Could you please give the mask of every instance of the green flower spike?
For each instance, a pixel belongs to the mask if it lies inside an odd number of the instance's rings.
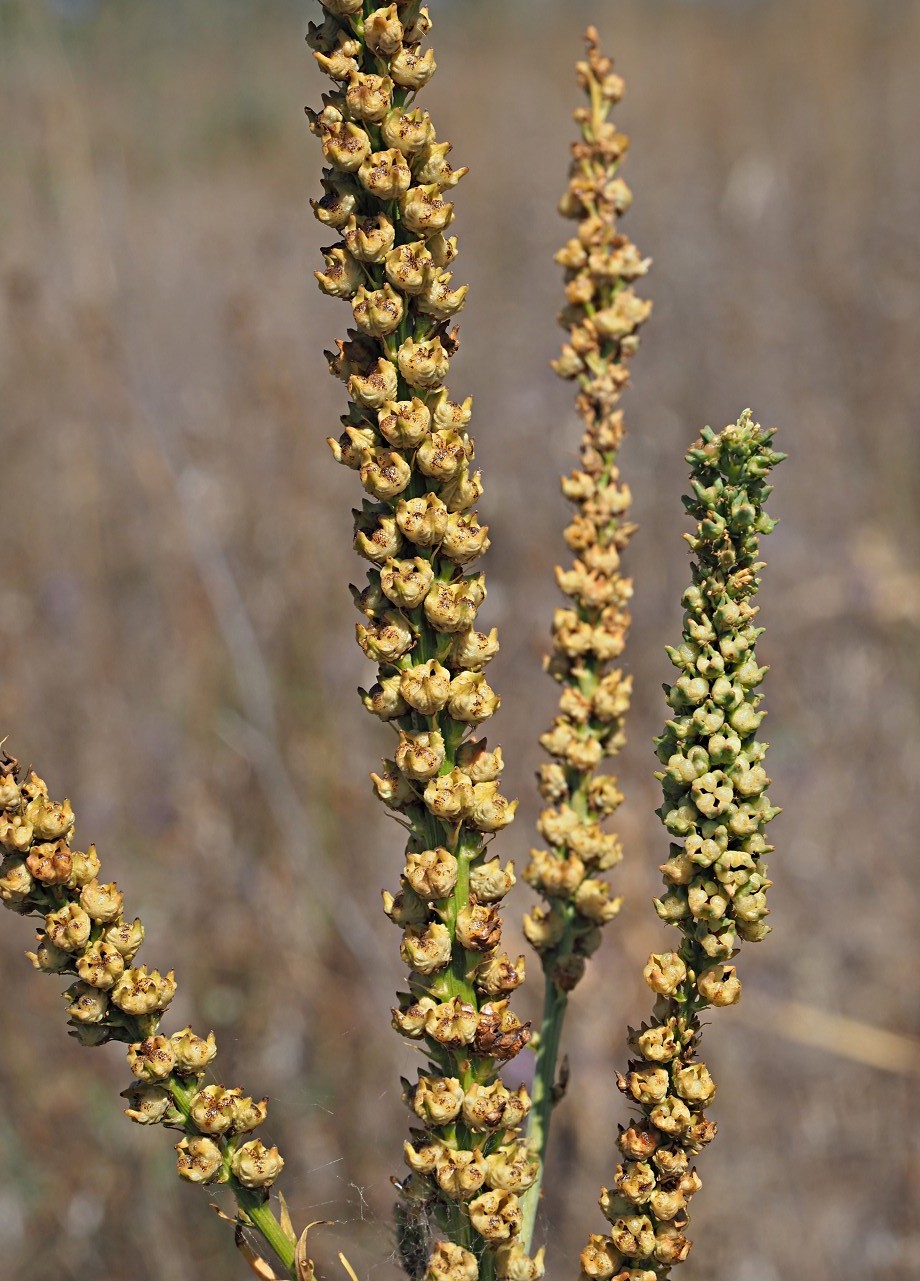
[[[688,1203],[702,1183],[691,1162],[717,1131],[704,1112],[717,1088],[699,1053],[704,1010],[736,1003],[742,989],[731,961],[741,941],[758,942],[768,933],[764,858],[771,850],[763,829],[779,812],[766,795],[769,780],[763,766],[767,745],[756,737],[764,716],[759,688],[767,669],[758,665],[754,646],[763,629],[756,626],[760,538],[776,525],[763,508],[771,490],[765,477],[784,456],[771,450],[772,431],[760,428],[747,410],[718,436],[707,427],[690,454],[692,496],[683,500],[698,529],[686,538],[694,555],[692,584],[684,594],[684,631],[681,645],[667,650],[679,676],[665,691],[673,716],[656,742],[664,800],[658,814],[675,840],[663,868],[665,891],[655,905],[660,918],[680,930],[681,940],[673,950],[650,956],[643,977],[656,996],[651,1021],[629,1032],[629,1048],[636,1057],[618,1077],[619,1088],[639,1108],[639,1118],[618,1135],[622,1158],[611,1190],[604,1190],[600,1205],[610,1225],[608,1236],[592,1236],[581,1257],[583,1274],[623,1281],[656,1281],[690,1253]]]

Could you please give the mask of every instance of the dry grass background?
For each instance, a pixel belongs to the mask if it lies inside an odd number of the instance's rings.
[[[919,1034],[916,778],[920,775],[920,379],[920,76],[920,6],[907,0],[777,0],[766,2],[434,0],[440,72],[428,95],[440,131],[474,167],[459,196],[464,275],[474,284],[453,390],[474,393],[493,545],[487,618],[504,632],[495,678],[506,702],[497,727],[523,811],[502,846],[520,859],[531,842],[536,735],[550,717],[555,692],[539,671],[563,513],[555,475],[570,466],[578,436],[567,390],[548,373],[560,279],[553,263],[580,29],[595,18],[631,85],[618,119],[633,137],[631,234],[654,259],[655,316],[635,365],[625,462],[643,532],[634,542],[636,706],[623,767],[626,907],[572,1006],[568,1036],[575,1078],[557,1124],[544,1221],[552,1237],[551,1276],[574,1275],[574,1252],[601,1221],[593,1199],[612,1174],[624,1022],[642,1017],[641,960],[665,938],[649,907],[663,847],[649,742],[662,717],[663,645],[676,636],[686,564],[680,539],[684,447],[705,421],[719,428],[745,405],[779,428],[791,460],[780,470],[764,602],[776,800],[775,935],[743,956],[746,1002],[710,1029],[722,1135],[707,1155],[687,1281],[907,1281],[920,1273],[917,1044],[872,1033]],[[388,1213],[404,1123],[397,1078],[413,1061],[387,1027],[387,1002],[401,975],[395,933],[378,911],[378,891],[397,877],[400,835],[371,798],[365,776],[388,740],[352,695],[367,666],[350,639],[354,476],[335,467],[323,444],[343,405],[320,355],[347,317],[313,290],[320,233],[305,208],[319,165],[300,110],[322,87],[300,39],[311,6],[287,0],[104,0],[75,18],[35,0],[0,0],[0,378],[3,542],[0,697],[9,745],[73,798],[83,840],[94,839],[149,930],[148,959],[179,970],[176,1016],[217,1030],[225,1076],[270,1094],[296,1216],[344,1220],[319,1246],[325,1264],[344,1246],[363,1276],[392,1277]],[[0,933],[0,1249],[9,1281],[201,1281],[243,1274],[225,1229],[174,1175],[168,1138],[127,1124],[117,1103],[126,1075],[118,1050],[84,1051],[64,1036],[57,984],[32,975],[21,958],[30,930],[11,916]]]

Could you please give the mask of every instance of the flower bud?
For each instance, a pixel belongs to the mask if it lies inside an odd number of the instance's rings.
[[[455,822],[464,818],[469,812],[473,799],[473,788],[468,777],[459,768],[454,768],[450,773],[433,779],[427,784],[423,796],[424,802],[430,813],[444,821]]]
[[[80,896],[80,901],[83,908],[94,921],[107,924],[118,920],[123,906],[123,894],[118,891],[116,884],[100,884],[95,880],[83,887]]]
[[[372,772],[370,776],[378,798],[389,808],[398,811],[416,803],[418,798],[411,784],[392,761],[384,761],[385,769],[383,775]]]
[[[615,918],[619,913],[623,901],[621,897],[611,897],[611,886],[605,881],[594,878],[588,878],[581,883],[575,892],[573,900],[578,913],[586,919],[597,924],[604,924]]]
[[[402,153],[396,147],[370,154],[362,163],[358,172],[359,179],[363,187],[376,199],[386,202],[396,201],[407,192],[412,182],[412,173]],[[398,326],[394,325],[389,329],[381,330],[365,330],[365,332],[391,332]]]
[[[565,918],[559,906],[555,904],[549,907],[537,907],[523,918],[523,926],[525,937],[537,951],[548,951],[559,943],[565,930]]]
[[[111,989],[124,973],[125,961],[120,952],[112,944],[101,939],[89,946],[77,960],[77,971],[84,983],[104,991]]]
[[[412,187],[400,198],[400,210],[403,223],[410,233],[426,237],[444,231],[454,219],[454,206],[452,202],[444,200],[439,185],[433,183]]]
[[[85,852],[71,851],[71,870],[67,888],[73,889],[82,888],[98,877],[100,869],[100,863],[95,846],[90,844]]]
[[[477,1016],[473,1006],[456,997],[450,1001],[439,1004],[427,1014],[425,1024],[425,1034],[447,1048],[455,1050],[471,1043],[476,1032]]]
[[[697,988],[701,996],[708,1002],[717,1007],[731,1006],[739,1001],[741,993],[741,983],[736,974],[735,966],[717,966],[702,973],[697,980]]]
[[[452,1123],[460,1113],[464,1095],[463,1089],[457,1079],[429,1077],[421,1075],[412,1095],[411,1106],[416,1115],[427,1124],[442,1126]]]
[[[102,1023],[109,1013],[109,999],[106,993],[84,982],[77,982],[67,989],[66,995],[69,999],[68,1014],[71,1019],[79,1023],[92,1025]]]
[[[207,1134],[218,1136],[228,1132],[235,1121],[237,1103],[243,1093],[238,1089],[229,1090],[218,1084],[205,1086],[193,1097],[190,1108],[190,1117],[199,1130]]]
[[[514,864],[510,861],[503,869],[498,858],[483,863],[472,869],[470,875],[470,891],[482,903],[497,903],[507,894],[516,882],[514,871]],[[474,822],[475,820],[475,795],[479,788],[474,788]],[[496,784],[485,784],[479,786],[492,787]],[[493,830],[480,828],[478,830]]]
[[[371,50],[386,59],[398,52],[402,46],[404,31],[398,16],[398,6],[394,3],[377,9],[365,18],[364,31],[365,41]]]
[[[670,1083],[667,1069],[654,1066],[646,1066],[630,1072],[626,1077],[618,1076],[618,1083],[622,1089],[640,1104],[649,1105],[661,1102],[667,1096]]]
[[[446,706],[450,694],[451,678],[448,670],[433,659],[406,670],[400,676],[400,694],[409,707],[426,716],[434,716]]]
[[[416,894],[424,900],[442,900],[452,893],[457,881],[458,871],[458,862],[454,855],[441,846],[436,848],[408,854],[404,874],[406,880]]]
[[[411,560],[398,561],[394,559],[388,562],[381,572],[380,585],[384,594],[397,608],[409,610],[417,608],[426,597],[434,578],[434,572],[429,561],[417,557]]]
[[[471,578],[461,578],[453,582],[434,581],[424,601],[424,612],[429,623],[436,632],[451,634],[469,630],[475,622],[478,609],[485,596],[485,587],[481,575]]]
[[[142,1125],[177,1122],[181,1119],[180,1113],[173,1107],[171,1098],[162,1088],[152,1085],[140,1085],[130,1087],[121,1093],[128,1100],[130,1106],[125,1109],[125,1115],[134,1122]]]
[[[477,1053],[499,1060],[508,1060],[516,1056],[528,1043],[531,1037],[530,1024],[524,1025],[510,1009],[507,1000],[495,1000],[483,1005],[479,1015],[474,1043]]]
[[[478,1192],[486,1179],[486,1161],[479,1149],[469,1150],[455,1150],[444,1148],[435,1168],[436,1180],[439,1187],[444,1194],[454,1200],[467,1200]]]
[[[119,921],[111,925],[105,932],[103,936],[104,940],[118,950],[126,962],[132,961],[144,940],[144,926],[138,917],[133,922]]]
[[[476,972],[476,987],[487,996],[496,997],[515,990],[525,979],[525,958],[520,955],[514,963],[507,954],[503,953],[487,958]]]
[[[706,1107],[715,1096],[716,1086],[705,1064],[695,1063],[684,1067],[675,1073],[673,1078],[675,1091],[693,1107]]]
[[[486,1158],[487,1172],[485,1178],[487,1184],[490,1188],[516,1193],[520,1193],[531,1187],[536,1180],[540,1170],[540,1158],[532,1153],[522,1143],[513,1143],[499,1148]]]
[[[395,674],[374,684],[369,691],[360,690],[362,701],[367,710],[382,720],[387,721],[404,716],[410,710],[400,692],[400,674]]]
[[[659,995],[673,996],[687,979],[687,968],[679,953],[668,952],[661,954],[651,954],[643,972],[643,978],[650,988]]]
[[[448,927],[440,923],[432,923],[424,927],[410,926],[405,931],[400,951],[401,960],[417,974],[429,976],[443,969],[450,963],[452,951],[451,939]]]
[[[125,1013],[131,1015],[144,1015],[163,1012],[172,1000],[177,988],[174,971],[170,971],[164,976],[157,970],[148,971],[146,965],[141,967],[128,969],[116,983],[111,992],[112,1002]]]
[[[214,1181],[221,1171],[223,1156],[220,1146],[208,1137],[184,1137],[174,1146],[177,1153],[177,1172],[180,1178],[194,1184],[205,1184]]]
[[[409,157],[425,149],[433,138],[434,132],[429,115],[419,108],[403,114],[398,108],[390,112],[381,125],[381,133],[388,146],[399,150]],[[410,232],[415,232],[423,229],[405,222],[405,217],[404,222]]]
[[[580,1260],[583,1276],[594,1281],[608,1281],[620,1267],[624,1258],[615,1247],[610,1239],[599,1235],[590,1235],[587,1246],[581,1251]]]
[[[342,299],[352,299],[364,279],[360,264],[341,246],[325,252],[323,256],[326,267],[326,272],[313,272],[322,291],[330,296]]]
[[[469,1206],[470,1221],[479,1235],[489,1242],[505,1241],[519,1233],[522,1223],[522,1211],[517,1197],[514,1193],[498,1190],[491,1190],[476,1198]]]
[[[510,1093],[499,1078],[487,1086],[474,1082],[465,1094],[462,1107],[463,1121],[471,1128],[478,1131],[496,1130],[505,1127],[504,1118],[506,1106],[511,1098]]]
[[[402,293],[411,296],[421,295],[427,287],[435,268],[430,251],[423,240],[398,245],[388,253],[385,262],[385,270],[387,278],[392,285]],[[414,443],[419,443],[418,438]]]
[[[276,1146],[268,1147],[258,1138],[241,1145],[231,1156],[230,1167],[233,1174],[244,1187],[252,1189],[259,1189],[271,1186],[279,1176],[285,1164]]]
[[[388,609],[381,618],[372,620],[368,626],[356,624],[356,635],[358,643],[368,658],[382,664],[391,664],[414,648],[416,636],[411,626],[399,612]]]
[[[352,215],[342,231],[342,237],[349,252],[361,262],[376,264],[383,262],[394,246],[396,233],[393,222],[383,212],[360,220]],[[381,400],[372,387],[368,393],[363,385],[360,373],[352,373],[348,380],[350,393],[370,408],[379,408],[385,399],[393,399],[397,393],[396,381],[387,384],[387,393]],[[380,363],[389,364],[381,358]]]
[[[454,677],[451,683],[448,709],[452,717],[456,720],[475,725],[479,724],[491,717],[500,708],[500,699],[491,688],[481,672],[463,671]]]
[[[6,857],[0,867],[0,900],[12,906],[16,904],[22,904],[32,891],[34,887],[33,877],[28,866],[22,859],[14,857]]]
[[[132,1044],[127,1053],[129,1067],[132,1073],[138,1080],[154,1083],[165,1080],[172,1074],[175,1064],[175,1057],[169,1040],[164,1035],[154,1035],[140,1042]]]
[[[49,800],[45,795],[37,798],[27,806],[26,815],[33,828],[33,839],[42,842],[53,842],[66,838],[74,827],[74,814],[68,799],[59,804]]]
[[[489,548],[488,527],[480,525],[475,514],[451,512],[448,519],[440,552],[458,564],[464,565],[478,558]],[[497,652],[497,633],[493,631],[490,641],[494,638],[495,652]],[[481,663],[489,660],[482,657]]]
[[[657,1229],[654,1252],[654,1257],[658,1263],[669,1265],[683,1261],[687,1258],[692,1244],[682,1233],[680,1229],[672,1224],[668,1223],[660,1225]]]
[[[434,1245],[424,1276],[423,1281],[478,1281],[479,1269],[475,1254],[451,1242],[443,1241]]]
[[[365,130],[352,122],[340,121],[322,127],[321,141],[323,153],[326,160],[332,167],[350,173],[358,171],[371,150],[371,142]]]
[[[617,1219],[612,1225],[611,1236],[614,1247],[629,1259],[644,1259],[652,1256],[655,1244],[654,1226],[647,1215],[628,1215]]]
[[[501,748],[497,747],[494,751],[489,751],[486,739],[479,740],[469,739],[457,749],[456,758],[458,766],[464,770],[475,784],[491,783],[499,779],[504,767]]]
[[[445,749],[443,737],[438,731],[413,733],[401,731],[399,744],[396,751],[396,764],[407,777],[414,780],[429,780],[437,775],[445,759]]]
[[[674,1095],[670,1095],[651,1109],[649,1116],[651,1123],[664,1133],[670,1135],[678,1135],[687,1130],[691,1122],[691,1114],[686,1104]]]
[[[59,974],[70,970],[73,965],[73,955],[53,945],[45,933],[38,933],[37,938],[37,946],[35,954],[27,951],[26,955],[35,969],[48,973]]]
[[[216,1057],[217,1050],[215,1037],[213,1031],[208,1034],[207,1038],[202,1038],[194,1034],[189,1026],[181,1031],[173,1034],[170,1039],[175,1062],[175,1071],[182,1076],[199,1076]]]
[[[400,1034],[410,1039],[419,1040],[424,1035],[425,1021],[429,1011],[436,1008],[437,1003],[429,997],[423,997],[418,1002],[410,1003],[402,1009],[392,1011],[392,1025]]]
[[[414,170],[415,179],[421,185],[433,184],[444,190],[455,187],[469,171],[467,166],[455,170],[446,159],[452,148],[452,143],[437,143],[432,140],[415,159]]]
[[[346,103],[349,113],[358,120],[370,123],[380,123],[391,109],[394,81],[388,76],[361,73],[356,70],[349,75],[349,83],[346,93]]]
[[[29,849],[33,838],[33,831],[32,824],[24,816],[4,814],[0,817],[0,843],[9,851],[15,853],[23,853]]]
[[[75,903],[69,903],[56,911],[45,916],[45,930],[48,941],[57,948],[63,951],[72,953],[81,952],[88,942],[92,926],[92,920],[84,908]]]
[[[456,937],[461,946],[470,951],[490,951],[499,944],[501,936],[501,918],[494,906],[470,902],[462,907],[457,915],[456,928]]]
[[[402,343],[397,353],[397,362],[401,373],[407,384],[414,389],[431,390],[441,385],[448,372],[449,358],[440,337],[436,336],[430,340],[417,341],[410,337]],[[411,191],[404,199],[403,203],[413,195]]]
[[[372,505],[365,503],[363,510],[355,513],[355,528],[354,549],[363,557],[380,566],[384,565],[398,554],[402,546],[402,538],[393,515]]]
[[[425,54],[419,55],[407,49],[403,48],[392,57],[389,65],[390,73],[394,82],[401,87],[417,92],[431,79],[436,69],[436,64],[432,50],[428,50]]]
[[[447,527],[448,513],[446,506],[440,497],[433,493],[428,493],[424,498],[404,499],[399,502],[396,512],[396,521],[403,534],[411,543],[421,547],[437,546],[442,540]]]
[[[387,283],[379,290],[370,290],[363,286],[357,289],[353,302],[353,312],[355,321],[360,331],[374,337],[382,337],[393,333],[399,326],[403,318],[405,307],[402,297]]]
[[[454,478],[471,456],[472,446],[469,438],[453,430],[438,430],[433,432],[423,440],[416,454],[416,463],[420,471],[426,476],[441,481],[446,481]]]
[[[497,1247],[494,1252],[496,1277],[501,1281],[541,1281],[545,1273],[544,1259],[546,1251],[542,1246],[533,1257],[528,1256],[520,1243],[508,1242]]]

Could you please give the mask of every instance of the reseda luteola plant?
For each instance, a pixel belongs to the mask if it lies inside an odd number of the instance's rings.
[[[587,31],[587,58],[576,66],[578,82],[589,102],[574,113],[582,135],[573,145],[569,184],[561,204],[562,214],[579,222],[577,233],[556,256],[565,271],[567,305],[559,320],[569,335],[554,369],[578,386],[577,407],[585,425],[578,468],[562,481],[563,493],[576,508],[564,540],[577,557],[569,570],[557,569],[557,582],[572,604],[555,612],[548,671],[563,687],[557,718],[540,743],[553,759],[538,771],[539,790],[546,805],[539,818],[538,830],[550,849],[533,851],[523,878],[543,895],[547,904],[524,917],[525,935],[540,954],[547,979],[528,1134],[541,1155],[545,1152],[551,1111],[560,1091],[554,1079],[566,1002],[600,940],[600,927],[617,916],[621,903],[601,876],[622,859],[620,841],[602,826],[623,801],[615,777],[599,772],[604,760],[622,749],[632,681],[615,663],[623,652],[630,622],[631,581],[620,573],[621,555],[636,527],[628,519],[631,495],[617,468],[617,455],[626,429],[618,402],[628,379],[627,362],[639,347],[638,329],[651,313],[651,303],[636,296],[631,284],[646,274],[649,264],[617,224],[633,198],[618,170],[629,141],[607,117],[624,92],[623,82],[599,48],[596,30]],[[526,1200],[525,1240],[529,1240],[536,1208],[536,1186]]]
[[[346,383],[350,398],[341,437],[329,441],[336,460],[358,472],[366,497],[355,515],[355,550],[371,564],[366,587],[352,590],[358,611],[357,642],[378,668],[378,682],[362,695],[367,709],[395,729],[394,754],[373,777],[378,795],[406,828],[408,839],[399,893],[384,895],[384,910],[402,930],[401,956],[411,972],[392,1019],[397,1032],[423,1046],[428,1064],[404,1089],[406,1103],[419,1126],[405,1145],[406,1177],[397,1214],[401,1260],[410,1276],[436,1281],[473,1281],[493,1275],[531,1281],[542,1275],[542,1258],[528,1258],[515,1241],[523,1221],[519,1195],[535,1182],[539,1166],[519,1132],[531,1104],[525,1089],[505,1086],[499,1070],[527,1044],[529,1032],[510,1008],[509,995],[523,980],[523,963],[502,952],[499,904],[515,881],[513,866],[487,856],[489,838],[512,821],[517,804],[500,793],[501,752],[473,734],[500,706],[483,670],[498,649],[497,633],[476,631],[477,612],[486,595],[484,576],[470,568],[490,543],[475,511],[483,491],[470,435],[471,400],[452,401],[445,384],[458,340],[450,326],[468,292],[451,279],[458,241],[445,235],[455,215],[447,194],[467,171],[452,168],[427,112],[412,103],[436,70],[432,52],[420,50],[431,23],[426,9],[407,0],[368,12],[360,0],[323,0],[327,18],[308,35],[317,61],[336,86],[309,120],[327,161],[316,217],[339,236],[317,277],[324,292],[350,302],[355,326],[330,357],[331,371]],[[447,1239],[428,1244],[439,1229]]]
[[[571,605],[556,612],[548,669],[562,687],[558,717],[540,742],[552,759],[539,772],[544,850],[534,851],[523,876],[546,900],[525,921],[525,934],[542,959],[547,986],[533,1094],[500,1074],[531,1039],[508,1000],[524,978],[524,959],[502,951],[500,903],[515,882],[514,867],[490,856],[489,841],[514,819],[516,804],[501,793],[502,752],[475,734],[500,706],[483,670],[498,650],[497,633],[475,630],[486,581],[472,567],[490,543],[475,509],[483,492],[470,435],[471,402],[452,400],[445,384],[467,287],[454,287],[451,190],[462,177],[415,97],[435,72],[428,11],[416,0],[377,7],[359,0],[322,0],[324,21],[310,24],[308,42],[334,87],[308,119],[327,160],[315,216],[337,236],[317,277],[323,291],[351,304],[355,327],[328,357],[350,396],[341,436],[328,442],[337,461],[357,472],[366,495],[355,517],[354,548],[370,565],[366,585],[354,589],[358,644],[379,669],[363,704],[394,731],[393,754],[372,777],[378,795],[408,833],[400,884],[384,896],[385,912],[402,931],[400,954],[410,973],[392,1014],[394,1029],[425,1052],[426,1066],[402,1086],[413,1122],[396,1212],[399,1259],[413,1281],[540,1281],[545,1251],[531,1252],[566,1001],[620,903],[602,876],[622,859],[618,838],[603,827],[623,800],[615,779],[599,770],[622,746],[632,683],[618,666],[630,622],[631,582],[620,573],[620,557],[632,534],[630,495],[616,465],[625,427],[618,404],[650,305],[631,288],[649,266],[617,225],[632,196],[617,172],[629,142],[607,118],[624,89],[591,28],[577,78],[587,94],[562,211],[580,226],[556,259],[566,270],[565,344],[555,370],[576,383],[584,429],[579,466],[562,484],[576,510],[565,536],[575,562],[556,576]],[[737,1001],[741,989],[732,961],[738,943],[766,935],[765,824],[778,812],[767,799],[756,643],[757,541],[774,526],[763,509],[777,452],[747,413],[718,437],[707,428],[692,452],[693,584],[685,594],[684,641],[669,653],[681,675],[666,691],[674,715],[657,743],[665,801],[658,813],[674,838],[657,914],[682,932],[674,951],[652,955],[643,974],[657,997],[650,1022],[628,1033],[633,1059],[617,1084],[642,1114],[618,1136],[622,1162],[601,1200],[610,1234],[592,1236],[581,1256],[582,1276],[602,1281],[657,1281],[689,1253],[687,1205],[701,1183],[690,1161],[716,1133],[704,1112],[716,1088],[699,1054],[702,1012]],[[177,1173],[189,1183],[226,1186],[236,1199],[236,1243],[262,1281],[275,1275],[250,1242],[257,1232],[291,1281],[313,1281],[306,1232],[295,1234],[283,1197],[276,1217],[269,1195],[284,1163],[277,1148],[252,1135],[266,1120],[267,1104],[208,1078],[216,1042],[187,1028],[166,1036],[159,1025],[176,991],[175,976],[133,964],[145,934],[140,920],[127,920],[117,886],[102,882],[95,847],[74,848],[72,811],[0,746],[0,899],[14,912],[42,919],[33,966],[66,978],[69,1030],[84,1044],[126,1043],[133,1082],[124,1093],[132,1121],[176,1129]]]
[[[698,525],[695,535],[685,535],[694,555],[691,585],[682,596],[685,609],[682,643],[667,651],[680,676],[664,690],[674,715],[656,742],[664,800],[658,813],[668,832],[677,839],[663,868],[665,892],[655,905],[660,919],[678,928],[683,938],[676,950],[650,956],[643,975],[656,997],[650,1022],[629,1031],[629,1047],[637,1057],[618,1078],[619,1089],[641,1110],[639,1120],[620,1131],[618,1145],[624,1161],[617,1167],[614,1188],[603,1192],[600,1205],[611,1226],[609,1236],[592,1236],[581,1257],[583,1274],[601,1281],[656,1281],[689,1254],[687,1205],[702,1183],[691,1161],[715,1135],[716,1126],[703,1112],[715,1096],[716,1084],[699,1054],[704,1010],[736,1004],[742,988],[731,960],[740,941],[759,942],[768,934],[764,856],[770,852],[763,829],[778,812],[765,793],[770,781],[762,765],[768,745],[755,737],[764,717],[759,688],[767,669],[758,665],[754,644],[763,629],[755,626],[759,538],[776,525],[763,508],[771,489],[764,478],[784,456],[771,450],[772,431],[761,429],[748,412],[717,436],[708,427],[689,454],[692,494],[683,501]]]

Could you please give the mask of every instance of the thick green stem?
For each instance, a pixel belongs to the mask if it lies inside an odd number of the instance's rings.
[[[556,1102],[555,1091],[561,1035],[569,996],[547,977],[545,985],[544,1010],[536,1055],[536,1070],[532,1093],[532,1105],[528,1126],[528,1140],[540,1159],[540,1170],[536,1181],[522,1198],[524,1216],[520,1238],[521,1246],[530,1254],[543,1180],[551,1117]]]

